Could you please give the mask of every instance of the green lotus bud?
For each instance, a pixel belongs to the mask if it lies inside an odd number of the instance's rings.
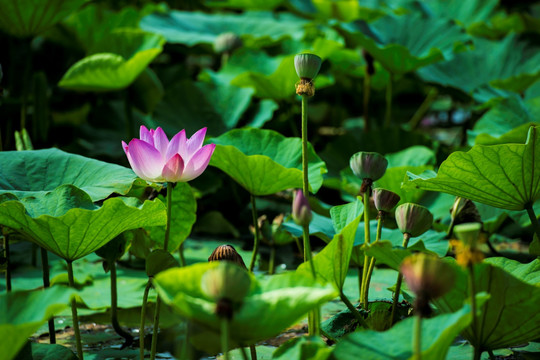
[[[243,45],[242,39],[237,35],[231,32],[230,32],[220,34],[215,40],[214,43],[214,50],[218,53],[225,53],[225,52],[229,53],[239,48]]]
[[[384,174],[386,170],[388,163],[387,159],[379,153],[371,152],[359,152],[350,157],[350,166],[353,172],[358,178],[363,179],[368,179],[372,181],[376,181],[381,178]]]
[[[454,226],[454,233],[458,239],[462,241],[464,245],[468,246],[474,249],[477,245],[481,229],[482,229],[482,224],[477,222],[472,223],[467,223]]]
[[[308,199],[304,195],[302,190],[297,190],[293,201],[292,210],[292,216],[295,223],[301,226],[308,226],[312,219],[312,215],[311,210]]]
[[[377,210],[380,211],[389,212],[399,203],[400,199],[399,195],[391,191],[385,189],[379,188],[375,188],[377,189],[373,189],[373,194],[374,204]]]
[[[416,294],[416,298],[415,307],[420,316],[427,316],[431,311],[428,304],[430,300],[436,299],[442,296],[452,289],[455,282],[456,276],[454,269],[449,265],[435,256],[422,253],[417,253],[404,259],[401,265],[400,270],[403,275],[409,289]]]
[[[398,227],[403,234],[408,234],[412,237],[416,237],[421,235],[431,228],[433,221],[433,216],[429,210],[421,205],[410,203],[406,203],[397,207],[395,213],[396,220]]]
[[[216,261],[229,261],[235,263],[241,267],[247,270],[247,268],[242,258],[235,249],[232,245],[220,245],[214,250],[208,259],[209,262]]]
[[[241,302],[248,293],[251,285],[251,278],[247,271],[232,262],[227,261],[219,262],[219,264],[215,267],[210,269],[203,274],[201,281],[201,286],[203,293],[215,300],[226,299],[235,302]]]
[[[305,53],[296,55],[294,59],[294,63],[297,75],[302,79],[306,79],[310,80],[314,79],[317,75],[320,69],[322,63],[322,59],[318,56],[313,54]]]

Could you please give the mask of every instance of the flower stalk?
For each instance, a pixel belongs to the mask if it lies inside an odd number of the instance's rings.
[[[403,273],[399,272],[395,288],[395,290],[391,311],[391,318],[390,316],[391,325],[393,325],[395,320],[395,314],[397,306],[397,304],[399,301],[401,286],[403,278]],[[404,233],[403,236],[403,241],[402,246],[406,249],[408,245],[409,241],[411,237],[410,233]]]
[[[41,255],[42,268],[42,272],[43,282],[44,288],[50,288],[50,278],[49,269],[48,254],[46,249],[40,247]],[[48,322],[50,344],[56,344],[56,336],[55,331],[54,316]],[[11,283],[10,286],[11,288]]]
[[[149,280],[146,285],[144,290],[143,297],[141,312],[141,317],[139,329],[139,341],[140,359],[144,359],[145,351],[145,325],[147,305],[149,291],[152,286],[151,280]]]
[[[414,357],[414,360],[421,360],[421,333],[422,315],[418,314],[414,316],[413,341]]]
[[[251,259],[249,267],[249,271],[252,272],[254,268],[258,251],[260,241],[259,232],[259,228],[257,220],[258,219],[255,196],[252,193],[250,196],[251,199],[252,215],[254,230],[254,245]]]
[[[229,345],[228,346],[229,340],[229,321],[226,317],[222,317],[220,321],[221,323],[221,349],[225,360],[229,360],[229,355],[228,351]]]
[[[79,360],[83,360],[84,358],[82,347],[81,337],[80,333],[78,316],[77,309],[76,301],[75,297],[71,297],[71,301],[72,319],[76,341],[77,353]],[[74,289],[75,289],[74,275],[73,270],[72,261],[68,259],[67,266],[69,286]]]
[[[364,209],[364,230],[365,234],[364,247],[366,250],[369,245],[371,236],[370,231],[369,204],[369,198],[372,186],[368,185],[365,187],[365,191],[363,195]],[[361,303],[365,310],[369,309],[368,308],[368,301],[369,303],[367,286],[368,280],[368,269],[370,265],[370,259],[366,251],[364,254],[364,264],[362,274],[362,279],[361,283],[362,285],[360,290],[361,298]]]

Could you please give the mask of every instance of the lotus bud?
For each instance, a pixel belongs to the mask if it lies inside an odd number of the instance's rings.
[[[296,55],[294,59],[294,63],[297,74],[300,78],[300,80],[296,85],[296,94],[303,96],[308,96],[310,97],[314,95],[315,89],[313,84],[313,80],[317,75],[320,69],[322,61],[320,57],[316,55],[312,54],[305,53]]]
[[[379,188],[375,188],[377,189],[373,189],[373,197],[375,206],[378,211],[382,211],[388,213],[399,203],[400,199],[399,195],[391,191],[385,189]]]
[[[416,298],[415,307],[420,316],[428,316],[431,311],[428,304],[430,300],[436,299],[442,296],[452,289],[455,282],[456,276],[454,269],[449,265],[435,256],[422,253],[417,253],[404,259],[401,265],[400,270],[410,290],[416,294]]]
[[[230,32],[220,34],[215,40],[214,43],[214,50],[218,53],[229,53],[239,48],[243,45],[242,39],[237,35],[231,32]]]
[[[386,170],[388,163],[387,159],[379,153],[371,152],[359,152],[350,157],[350,166],[353,172],[358,178],[363,179],[369,179],[371,182],[379,180],[384,174]]]
[[[397,207],[395,213],[396,220],[398,227],[403,234],[408,234],[412,237],[416,237],[421,235],[431,228],[433,220],[433,216],[429,210],[421,205],[410,203],[406,203]]]
[[[450,211],[451,212],[451,216],[455,225],[463,223],[481,222],[481,217],[477,209],[475,204],[470,199],[466,199],[461,197],[456,197],[453,205]]]
[[[212,253],[208,259],[209,262],[216,261],[229,261],[235,263],[241,267],[247,270],[247,268],[242,258],[235,249],[232,245],[221,245],[216,248]]]
[[[206,271],[203,275],[201,281],[201,286],[202,292],[217,302],[216,311],[218,316],[223,317],[232,318],[233,309],[235,305],[240,304],[250,290],[251,282],[251,278],[247,271],[235,264],[228,261],[223,261],[217,266]]]
[[[308,199],[304,195],[302,190],[297,190],[293,201],[292,210],[292,216],[295,223],[303,227],[308,226],[312,219],[312,215],[311,210]]]

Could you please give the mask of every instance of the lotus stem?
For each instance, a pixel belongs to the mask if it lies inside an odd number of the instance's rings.
[[[221,320],[221,350],[223,354],[225,360],[229,360],[228,348],[229,336],[229,325],[228,320],[226,317],[222,317]]]
[[[242,357],[243,360],[249,360],[246,349],[244,347],[240,347],[240,349]]]
[[[257,360],[257,354],[255,345],[250,345],[250,350],[251,360]]]
[[[469,293],[470,291],[471,301],[472,323],[474,338],[477,339],[478,332],[477,315],[476,293],[476,289],[474,275],[474,263],[469,263],[467,267],[468,273]],[[480,359],[481,351],[477,344],[473,344],[474,348],[474,354],[475,360],[478,352],[478,359]]]
[[[367,277],[366,282],[366,299],[369,299],[369,289],[371,278],[373,273],[376,260],[373,256],[370,260]],[[376,237],[375,242],[375,243],[379,242],[382,232],[382,224],[384,216],[384,212],[380,211],[379,212]]]
[[[343,292],[344,291],[340,291],[340,297],[341,299],[358,322],[360,325],[367,329],[371,328],[370,327],[362,316],[357,309],[350,301]]]
[[[396,284],[396,286],[393,300],[390,321],[392,326],[394,324],[395,314],[398,301],[399,303],[399,299],[401,288],[401,286],[403,278],[403,273],[399,272]],[[403,236],[403,242],[402,246],[406,249],[411,236],[409,233],[404,233]]]
[[[183,252],[184,247],[184,243],[182,242],[180,245],[178,250],[179,254],[180,266],[185,268],[186,264],[185,258]]]
[[[40,248],[41,252],[42,272],[43,282],[44,288],[50,288],[50,276],[49,271],[48,254],[46,249]],[[48,322],[49,334],[50,344],[56,344],[56,337],[55,330],[54,317],[52,317]]]
[[[251,202],[253,223],[254,229],[254,245],[251,259],[249,269],[250,272],[254,272],[253,271],[255,264],[260,240],[259,236],[258,217],[257,213],[255,196],[251,193]]]
[[[409,121],[409,126],[411,130],[416,129],[421,120],[426,113],[430,108],[432,104],[436,98],[438,94],[438,90],[434,87],[429,90],[429,91],[426,97],[420,106]]]
[[[141,317],[139,329],[139,339],[140,355],[140,359],[144,359],[145,349],[145,345],[144,341],[145,337],[145,329],[146,311],[147,303],[148,299],[149,291],[152,285],[151,281],[149,280],[146,285],[143,296],[142,306],[141,309]]]
[[[386,105],[384,128],[389,128],[391,124],[392,108],[392,92],[393,74],[389,71],[390,76],[386,89]]]
[[[364,262],[362,274],[361,287],[361,298],[360,296],[362,306],[367,310],[368,308],[368,296],[367,283],[368,269],[370,265],[370,259],[366,252],[367,247],[370,243],[370,229],[369,206],[369,198],[371,190],[371,186],[367,186],[365,191],[363,195],[364,211],[364,221],[365,239],[364,243],[365,247],[364,254]]]
[[[4,249],[6,261],[6,271],[5,275],[6,287],[6,292],[10,292],[12,290],[11,277],[11,273],[9,243],[9,238],[7,229],[4,227],[2,227],[2,232],[4,243]]]
[[[155,360],[157,348],[157,344],[159,325],[159,316],[161,304],[161,300],[159,296],[157,294],[155,309],[154,317],[153,330],[151,348],[151,354],[150,358],[151,360]]]
[[[532,204],[528,204],[524,206],[529,216],[533,229],[539,241],[540,241],[540,224],[537,218],[533,208]]]
[[[128,332],[123,329],[120,325],[118,319],[118,305],[117,280],[116,265],[116,261],[109,262],[110,270],[111,292],[111,322],[114,329],[116,333],[125,339],[125,341],[122,347],[123,349],[131,345],[133,341],[133,336]]]
[[[275,272],[275,265],[276,249],[275,244],[272,243],[270,251],[269,270],[269,275],[273,275]]]
[[[370,129],[369,114],[369,106],[371,87],[371,76],[367,71],[364,77],[363,88],[363,106],[364,128],[364,133],[368,133]]]
[[[421,326],[422,318],[419,314],[415,316],[414,317],[413,342],[414,356],[414,360],[421,360]]]
[[[80,333],[78,315],[77,311],[76,298],[72,296],[71,302],[72,318],[73,326],[75,334],[76,342],[77,353],[79,360],[83,360],[84,358],[82,347],[81,337]],[[67,264],[68,276],[69,284],[71,288],[75,289],[74,275],[73,271],[72,260],[66,260]]]

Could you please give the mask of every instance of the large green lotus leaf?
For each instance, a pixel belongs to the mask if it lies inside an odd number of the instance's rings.
[[[525,205],[534,203],[540,196],[540,127],[531,127],[526,144],[506,144],[486,146],[482,145],[477,145],[467,152],[454,152],[442,163],[436,176],[432,173],[419,175],[408,174],[411,180],[403,185],[433,191],[439,191],[466,198],[496,207],[511,210],[523,210]]]
[[[302,188],[302,181],[301,138],[287,138],[275,131],[258,129],[240,129],[232,130],[217,138],[210,140],[217,145],[209,165],[217,167],[229,175],[251,193],[255,195],[269,195],[290,188]],[[326,171],[326,165],[316,154],[309,144],[309,180],[312,191],[316,193],[322,185],[323,175]]]
[[[474,334],[471,326],[461,334],[476,346],[486,349],[497,349],[522,344],[540,337],[540,314],[536,311],[540,298],[540,261],[536,260],[529,264],[523,264],[504,258],[489,258],[483,263],[476,265],[474,269],[476,292],[487,291],[490,295],[490,299],[482,309],[482,315],[477,318],[479,333]],[[435,305],[444,313],[456,311],[469,296],[467,272],[463,270],[454,262],[449,262],[455,267],[458,274],[455,285],[450,292],[443,297],[434,301]]]
[[[382,10],[381,4],[377,1],[364,1],[360,2],[355,0],[346,0],[342,1],[328,0],[311,0],[312,3],[316,11],[313,15],[318,18],[329,19],[336,19],[341,21],[348,22],[356,20],[373,21],[387,14],[386,9]]]
[[[61,79],[58,85],[66,89],[85,91],[111,91],[123,89],[133,83],[136,79],[162,50],[165,41],[161,36],[137,30],[131,29],[127,30],[118,30],[111,33],[106,40],[96,46],[101,52],[88,56],[71,66]]]
[[[205,5],[211,7],[226,8],[246,10],[272,10],[284,2],[284,0],[205,0]]]
[[[166,212],[164,204],[158,200],[141,202],[135,198],[127,198],[119,197],[105,200],[100,208],[94,205],[88,195],[71,185],[63,185],[48,193],[44,194],[42,199],[36,200],[31,197],[18,201],[11,193],[0,195],[0,223],[17,231],[30,240],[68,261],[76,260],[93,252],[124,231],[147,226],[155,226],[164,225],[166,221]]]
[[[190,46],[203,43],[213,44],[219,35],[231,32],[242,37],[247,45],[266,39],[270,41],[277,41],[288,36],[298,40],[304,37],[304,28],[308,21],[290,14],[284,13],[278,15],[265,12],[245,12],[241,14],[209,14],[198,12],[171,11],[166,13],[149,15],[142,19],[139,25],[144,30],[162,35],[171,43],[178,43]]]
[[[476,39],[473,50],[459,53],[451,60],[419,69],[418,73],[423,80],[456,88],[472,95],[480,101],[485,101],[495,97],[507,96],[509,91],[521,93],[540,78],[540,53],[539,48],[519,39],[517,35],[510,35],[499,41],[493,41],[482,39]],[[486,54],[491,54],[487,58]]]
[[[313,257],[313,263],[316,272],[317,278],[321,278],[326,282],[333,284],[338,289],[342,291],[349,267],[350,259],[359,222],[361,215],[359,215],[347,225],[337,234],[333,238],[325,247],[323,250]],[[309,277],[311,274],[311,266],[309,262],[305,262],[298,267],[297,272]]]
[[[176,183],[172,196],[171,225],[168,251],[172,252],[178,248],[188,237],[195,222],[196,218],[197,203],[192,189],[188,183],[184,182]],[[163,245],[165,233],[165,228],[161,226],[149,228],[150,237],[157,243]],[[159,199],[165,203],[167,199],[160,195]]]
[[[65,346],[57,344],[37,343],[32,343],[28,342],[19,353],[16,358],[16,360],[29,360],[27,359],[36,360],[80,360],[71,349]]]
[[[419,240],[406,249],[401,246],[396,246],[390,241],[385,240],[376,242],[369,245],[366,252],[370,256],[376,258],[377,262],[385,264],[394,269],[399,270],[401,263],[406,257],[418,252],[422,252],[436,254],[435,252],[429,250],[425,245],[423,240]],[[444,234],[441,234],[439,241],[443,241]],[[446,249],[448,249],[448,243],[444,241]],[[431,245],[429,242],[427,246]]]
[[[468,139],[469,143],[475,142],[476,144],[489,145],[508,143],[512,142],[523,143],[525,140],[530,126],[540,122],[540,97],[524,100],[518,96],[511,96],[498,103],[481,117],[475,124],[473,129],[468,132]]]
[[[31,37],[39,34],[48,28],[51,27],[76,10],[88,0],[50,0],[46,1],[26,0],[0,0],[0,7],[2,10],[0,13],[0,29],[11,35],[19,37]]]
[[[378,332],[370,330],[352,333],[342,338],[340,342],[336,345],[332,353],[335,358],[341,360],[358,359],[359,353],[364,360],[405,360],[414,359],[413,348],[413,336],[414,318],[410,317],[401,321],[385,332]],[[471,307],[467,304],[453,313],[441,315],[428,319],[422,319],[421,342],[422,359],[444,360],[450,346],[458,334],[472,322]]]
[[[2,315],[0,318],[0,351],[2,354],[2,359],[9,360],[13,359],[31,335],[41,327],[48,319],[64,310],[68,307],[71,296],[75,290],[60,286],[55,286],[49,289],[33,291],[22,291],[0,294],[0,312]]]
[[[333,237],[336,233],[331,219],[325,216],[312,212],[313,218],[309,225],[309,231],[310,235],[316,236],[326,242],[330,242]],[[288,221],[283,223],[283,228],[289,232],[296,237],[301,237],[303,234],[303,228],[296,224],[292,219]]]
[[[332,348],[327,345],[320,337],[297,337],[288,341],[279,347],[273,354],[272,359],[277,360],[325,360],[329,358],[332,351]]]
[[[432,18],[427,18],[418,13],[401,16],[387,16],[369,24],[359,21],[342,25],[342,27],[355,44],[362,47],[378,61],[390,72],[396,74],[403,74],[436,62],[451,58],[458,45],[468,41],[469,37],[458,27],[446,19]]]
[[[87,193],[93,201],[98,201],[106,198],[115,193],[122,195],[126,195],[138,179],[132,170],[118,165],[64,152],[53,148],[44,150],[24,151],[8,151],[0,152],[0,194],[8,192],[19,198],[31,196],[38,197],[53,190],[57,187],[64,184],[72,184]]]
[[[430,14],[432,16],[453,20],[457,20],[458,23],[467,27],[476,23],[489,20],[493,15],[498,5],[499,1],[497,0],[471,0],[467,1],[453,0],[442,1],[436,0],[424,0],[422,3]]]
[[[248,344],[274,336],[296,322],[310,310],[336,297],[337,293],[331,285],[322,285],[311,278],[294,273],[288,273],[260,279],[252,278],[252,288],[244,299],[241,307],[234,315],[230,323],[230,332],[231,340],[239,343]],[[221,322],[215,313],[216,303],[201,290],[201,280],[204,273],[219,264],[215,262],[194,265],[182,268],[169,269],[157,275],[154,282],[159,294],[165,303],[170,304],[176,312],[213,331],[218,331]]]

